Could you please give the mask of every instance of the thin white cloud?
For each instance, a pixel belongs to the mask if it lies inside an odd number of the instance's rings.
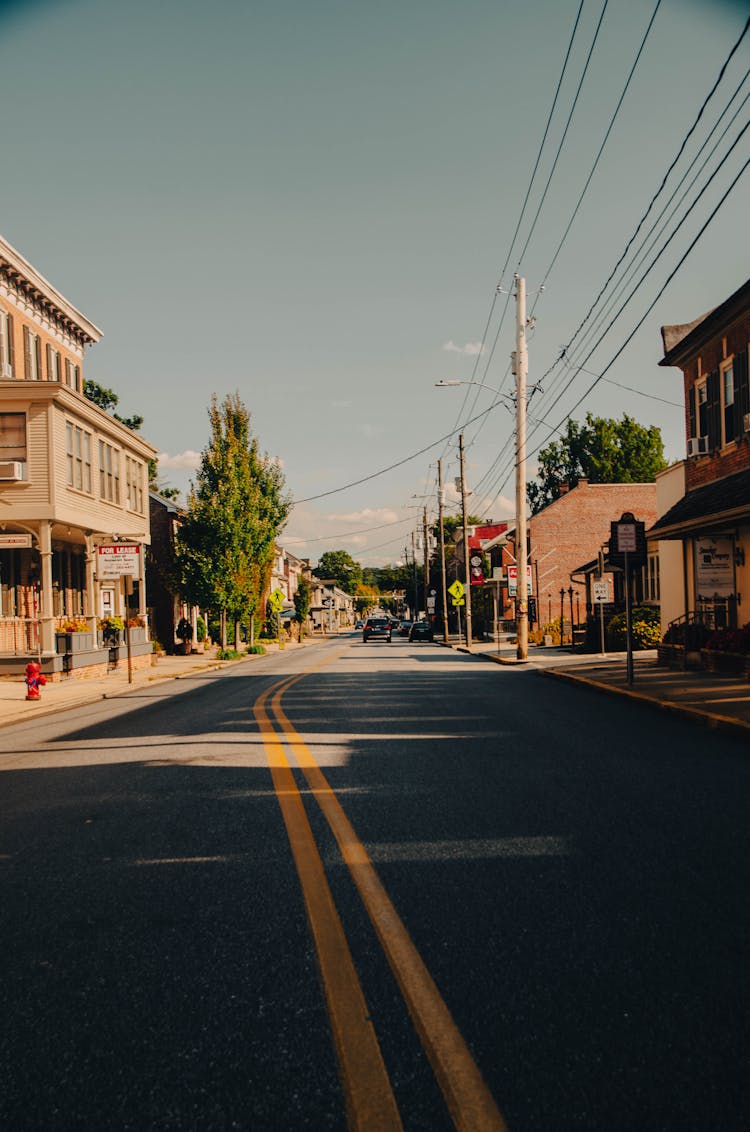
[[[187,450],[172,456],[165,452],[159,453],[158,458],[159,468],[164,469],[195,470],[200,466],[201,458],[201,453],[191,450]]]
[[[358,511],[331,514],[326,517],[329,522],[343,522],[351,524],[365,523],[372,524],[383,523],[394,523],[401,517],[395,510],[387,508],[366,508]]]
[[[462,346],[450,340],[442,346],[443,351],[458,353],[462,355],[474,357],[478,355],[482,352],[482,347],[481,342],[467,342]]]
[[[350,400],[334,400],[330,403],[332,408],[346,408],[351,407],[353,402]]]

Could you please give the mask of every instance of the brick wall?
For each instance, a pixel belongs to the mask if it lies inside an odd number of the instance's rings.
[[[537,567],[538,563],[540,608],[546,617],[548,594],[552,594],[553,615],[557,615],[555,602],[559,603],[559,590],[571,586],[570,572],[596,557],[601,545],[609,539],[611,521],[619,519],[624,512],[629,511],[649,528],[657,519],[656,484],[590,484],[582,480],[577,487],[554,502],[529,520],[531,560],[534,592],[537,588]]]

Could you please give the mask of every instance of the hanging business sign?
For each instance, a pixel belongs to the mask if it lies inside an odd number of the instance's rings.
[[[470,581],[471,585],[480,585],[484,583],[483,560],[481,553],[471,549],[469,558],[470,568]]]
[[[115,544],[113,545],[100,545],[97,549],[97,574],[99,578],[113,578],[128,575],[140,578],[140,546],[133,544]]]
[[[32,545],[32,536],[29,534],[0,534],[0,549],[15,549],[30,548]]]
[[[707,537],[694,539],[696,567],[696,591],[699,600],[711,600],[717,597],[724,598],[734,595],[735,591],[734,562],[734,543],[731,537]]]

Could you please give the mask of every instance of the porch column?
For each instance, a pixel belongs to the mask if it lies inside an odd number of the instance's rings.
[[[95,579],[96,553],[93,543],[93,536],[85,535],[85,609],[90,628],[93,633],[94,647],[98,647],[97,620],[96,587]]]
[[[41,576],[42,594],[40,624],[40,647],[42,655],[54,655],[56,651],[55,646],[53,602],[51,529],[52,525],[50,521],[41,521],[39,531],[39,550],[41,562]]]

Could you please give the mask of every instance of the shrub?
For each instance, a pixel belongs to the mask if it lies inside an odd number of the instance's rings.
[[[634,649],[649,649],[656,648],[661,641],[660,618],[660,611],[652,606],[632,608],[632,640]],[[626,649],[627,641],[627,620],[625,612],[615,615],[610,621],[607,628],[608,639],[610,647],[618,649]]]
[[[217,658],[220,660],[230,660],[239,659],[242,654],[235,649],[229,647],[225,649],[220,648],[217,652]]]
[[[726,629],[716,630],[708,635],[704,647],[710,650],[746,655],[750,653],[750,623],[738,629]]]
[[[266,655],[266,648],[261,644],[257,643],[248,646],[246,651],[248,655]]]
[[[207,632],[206,624],[204,618],[200,616],[197,618],[196,629],[197,642],[203,642],[206,640]]]

